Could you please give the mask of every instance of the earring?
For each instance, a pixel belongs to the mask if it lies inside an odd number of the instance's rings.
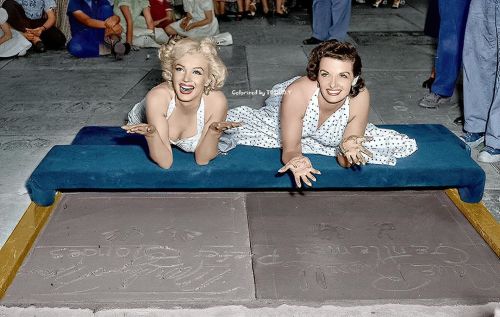
[[[359,76],[356,76],[353,80],[351,84],[351,86],[355,86],[357,83],[359,79]]]
[[[320,88],[320,85],[318,81],[317,84],[317,88]]]

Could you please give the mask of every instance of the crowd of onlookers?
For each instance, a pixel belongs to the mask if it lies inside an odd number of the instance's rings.
[[[167,41],[169,37],[177,34],[189,37],[215,36],[219,31],[218,23],[233,20],[252,19],[258,16],[288,18],[288,11],[284,0],[185,0],[176,2],[182,6],[174,6],[173,0],[68,0],[66,16],[61,12],[57,12],[56,0],[4,0],[0,0],[0,57],[23,56],[30,48],[36,52],[43,52],[49,49],[61,49],[66,47],[71,54],[77,57],[93,57],[113,53],[118,59],[137,47],[158,47]],[[68,20],[71,32],[71,37],[68,43],[64,34],[56,27],[57,17]],[[288,5],[308,7],[312,11],[313,1],[289,0]],[[347,29],[350,13],[350,0],[343,0],[349,2],[349,10],[343,10]],[[387,0],[371,0],[374,7],[387,4]],[[403,4],[405,0],[392,0],[392,7],[396,8]],[[358,3],[365,3],[365,0],[354,0]],[[305,44],[317,44],[313,41]]]
[[[48,49],[61,49],[66,46],[71,54],[79,58],[113,54],[118,60],[138,47],[159,47],[171,37],[177,35],[196,38],[215,36],[219,33],[218,19],[226,22],[229,18],[225,10],[229,0],[182,0],[182,12],[176,12],[170,0],[113,0],[68,0],[67,13],[71,31],[71,40],[67,43],[65,35],[56,27],[56,0],[4,0],[0,9],[0,57],[24,55],[31,46],[36,52],[43,52]],[[496,0],[430,0],[425,33],[438,38],[436,61],[430,78],[424,84],[430,90],[418,104],[425,108],[436,108],[450,103],[463,64],[464,73],[464,116],[455,120],[466,128],[464,140],[473,147],[486,142],[486,149],[480,152],[479,160],[487,162],[500,161],[500,134],[499,55],[500,3]],[[312,14],[312,36],[302,42],[307,45],[314,45],[333,39],[342,41],[346,38],[351,16],[352,0],[309,0],[304,3]],[[260,0],[261,10],[257,10],[256,0],[236,0],[237,11],[234,20],[251,19],[260,14],[265,17],[272,12],[274,16],[286,18],[288,14],[284,0],[272,0],[272,9],[268,0]],[[390,5],[386,0],[371,0],[373,8],[386,4],[396,8],[404,4],[404,0],[392,0]],[[366,0],[353,0],[357,3],[365,3]]]

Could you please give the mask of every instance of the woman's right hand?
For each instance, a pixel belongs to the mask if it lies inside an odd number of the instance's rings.
[[[142,123],[141,124],[127,125],[120,127],[123,129],[128,133],[138,134],[143,135],[147,137],[153,136],[157,131],[154,125]]]
[[[320,171],[313,168],[311,162],[307,157],[301,155],[292,158],[277,172],[283,173],[290,170],[294,176],[295,182],[297,187],[301,189],[301,183],[303,182],[309,186],[313,186],[310,180],[315,181],[317,180],[312,174],[320,175],[321,173]]]
[[[224,121],[220,122],[213,122],[210,126],[210,130],[214,131],[215,132],[221,133],[229,129],[240,127],[242,124],[239,122],[233,122]]]

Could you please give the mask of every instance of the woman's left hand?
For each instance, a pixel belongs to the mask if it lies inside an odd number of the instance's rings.
[[[352,135],[343,139],[339,147],[341,154],[343,154],[347,160],[349,164],[348,166],[355,164],[357,165],[366,164],[367,160],[366,156],[370,158],[373,157],[372,153],[363,146],[364,141],[370,141],[373,139],[370,137],[365,137]]]
[[[289,170],[291,171],[294,177],[297,188],[301,188],[301,183],[304,182],[307,186],[312,186],[311,180],[316,181],[314,174],[321,174],[320,171],[315,169],[308,158],[302,155],[299,155],[289,160],[282,168],[278,170],[279,173],[283,173]]]
[[[33,29],[27,28],[26,27],[26,32],[29,33],[30,33],[38,37],[40,37],[42,33],[44,30],[44,28],[40,27],[38,27]]]
[[[154,125],[142,123],[140,124],[131,125],[127,125],[120,127],[125,130],[126,130],[127,133],[133,133],[140,134],[146,136],[146,137],[151,136],[157,131]]]
[[[229,129],[240,127],[242,124],[239,122],[231,122],[224,121],[220,122],[213,122],[210,126],[210,130],[214,131],[215,132],[221,133]]]

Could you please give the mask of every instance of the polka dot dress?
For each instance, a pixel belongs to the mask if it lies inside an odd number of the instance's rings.
[[[286,88],[299,77],[295,77],[283,83],[275,85],[272,89],[273,95],[266,99],[264,107],[257,109],[244,106],[232,109],[228,111],[227,121],[243,122],[242,127],[228,130],[221,138],[220,150],[224,152],[239,144],[268,148],[281,148],[279,121],[280,122],[279,114],[282,97]],[[302,150],[304,154],[318,154],[330,156],[335,156],[337,147],[340,143],[349,118],[349,97],[345,100],[344,104],[318,128],[319,119],[318,88],[311,97],[305,113],[302,132]],[[364,143],[365,147],[373,153],[373,158],[368,159],[368,163],[395,165],[396,159],[408,156],[417,150],[416,142],[405,135],[392,130],[378,128],[372,124],[368,124],[364,136],[370,136],[374,140]]]

